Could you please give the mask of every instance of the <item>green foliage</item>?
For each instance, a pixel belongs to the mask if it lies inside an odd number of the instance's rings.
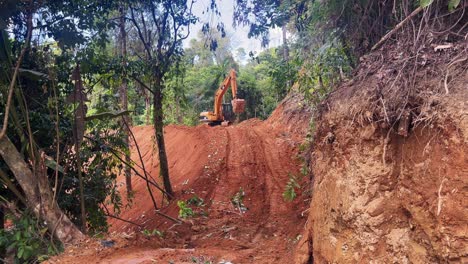
[[[81,158],[84,162],[82,165],[84,173],[84,192],[87,215],[88,228],[91,233],[106,232],[107,228],[106,212],[103,208],[103,205],[109,205],[113,206],[113,211],[118,214],[122,205],[121,199],[116,181],[117,176],[121,173],[122,164],[118,156],[128,151],[123,139],[122,130],[117,130],[119,126],[116,124],[109,124],[110,120],[94,120],[88,123],[89,129],[81,148],[80,152]],[[59,180],[63,182],[62,187],[59,192],[60,198],[59,203],[60,207],[67,211],[70,215],[73,221],[81,225],[80,218],[80,207],[76,206],[76,201],[79,200],[79,190],[78,186],[75,153],[69,152],[65,154],[65,159],[69,162],[66,176],[62,174]]]
[[[192,208],[188,207],[187,203],[184,201],[178,201],[177,204],[179,208],[179,218],[185,219],[190,218],[194,216],[194,212],[193,212]]]
[[[271,28],[283,26],[288,20],[292,12],[288,12],[287,7],[292,1],[264,0],[239,0],[235,1],[234,12],[234,25],[241,26],[249,26],[249,30],[248,37],[260,37],[264,48],[269,42],[269,29]]]
[[[432,4],[433,0],[420,0],[420,6],[423,7],[423,8],[428,6]]]
[[[448,3],[448,8],[450,12],[452,12],[459,6],[460,2],[460,0],[449,0]]]
[[[300,188],[300,186],[295,176],[291,174],[289,174],[289,179],[286,185],[283,195],[284,200],[290,202],[294,200],[297,196],[297,194],[295,190],[296,189]]]
[[[145,229],[144,230],[140,232],[147,237],[151,237],[158,236],[160,238],[164,238],[164,234],[163,232],[156,229],[151,230]]]
[[[314,104],[318,104],[322,100],[331,92],[335,85],[342,81],[352,69],[353,62],[353,58],[349,57],[345,46],[337,36],[338,32],[332,32],[326,42],[318,47],[306,57],[304,58],[304,62],[302,72],[298,79],[300,88],[304,93],[307,99],[311,100]]]
[[[201,207],[205,206],[204,199],[201,198],[196,195],[194,195],[194,196],[187,200],[186,204],[189,205],[198,206],[196,207]]]
[[[49,230],[42,223],[27,213],[23,213],[20,218],[13,218],[13,227],[10,229],[6,229],[0,230],[0,248],[5,248],[9,251],[15,252],[14,258],[16,263],[33,263],[46,260],[48,256],[57,254],[61,249],[59,244],[55,245],[57,242],[50,238],[47,232]]]

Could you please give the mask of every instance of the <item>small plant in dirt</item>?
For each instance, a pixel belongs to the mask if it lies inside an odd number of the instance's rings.
[[[194,216],[194,212],[193,212],[192,208],[188,207],[187,203],[184,201],[178,201],[177,204],[179,208],[179,218],[186,219]]]
[[[157,236],[161,238],[165,237],[163,232],[156,229],[150,230],[146,229],[140,232],[147,237],[152,237]]]
[[[248,210],[248,208],[244,205],[243,200],[244,202],[245,193],[242,187],[241,186],[239,190],[231,199],[231,201],[235,208],[238,209],[242,213]]]
[[[187,205],[191,205],[199,207],[201,207],[205,206],[204,201],[205,200],[201,198],[196,195],[193,196],[193,197],[187,200]]]
[[[304,163],[301,167],[300,172],[302,177],[304,177],[308,175],[309,173],[309,169],[307,165],[307,164]]]
[[[297,196],[295,189],[299,189],[300,187],[300,186],[297,179],[293,174],[289,173],[289,179],[286,185],[285,190],[283,193],[283,196],[284,200],[290,202],[294,200]]]
[[[192,263],[201,264],[210,264],[215,263],[210,259],[212,259],[211,257],[207,257],[203,256],[197,257],[193,256],[191,257],[191,261]]]

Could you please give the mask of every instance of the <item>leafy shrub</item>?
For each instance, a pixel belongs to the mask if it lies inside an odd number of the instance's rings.
[[[300,186],[295,176],[291,174],[289,174],[289,179],[286,185],[285,190],[283,193],[283,196],[284,200],[290,202],[294,200],[297,196],[295,189],[298,188],[300,188]]]
[[[206,204],[204,204],[204,200],[196,195],[193,196],[193,197],[187,200],[187,205],[192,205],[200,207],[202,207]]]
[[[49,255],[56,255],[61,248],[53,244],[55,242],[48,236],[47,227],[42,224],[34,218],[29,213],[25,213],[19,218],[13,218],[13,227],[9,229],[0,230],[0,248],[5,248],[9,252],[14,252],[14,257],[15,263],[33,263],[43,261],[47,259]]]
[[[179,208],[179,218],[186,219],[194,216],[194,212],[193,212],[192,208],[188,207],[187,203],[184,201],[178,201],[177,204]]]
[[[163,232],[156,229],[150,230],[146,229],[142,231],[141,232],[141,233],[148,237],[158,236],[158,237],[162,238],[164,237],[164,233]]]

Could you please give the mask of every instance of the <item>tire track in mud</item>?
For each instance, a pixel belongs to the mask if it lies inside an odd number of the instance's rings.
[[[213,192],[212,199],[224,210],[236,210],[231,203],[231,199],[241,187],[246,192],[244,203],[249,209],[242,217],[233,216],[245,225],[239,228],[250,234],[252,240],[257,234],[262,233],[276,232],[283,221],[291,221],[291,209],[281,196],[288,178],[288,171],[296,169],[295,164],[288,155],[288,151],[282,152],[280,148],[264,129],[269,129],[262,126],[253,128],[231,127],[225,129],[227,139],[224,168],[220,169],[224,172]]]
[[[236,209],[230,205],[232,197],[242,188],[246,194],[244,204],[250,209],[242,217],[248,219],[252,216],[256,219],[261,215],[269,215],[269,204],[265,204],[264,198],[268,195],[268,191],[265,187],[265,176],[270,173],[266,171],[266,167],[263,163],[262,158],[263,152],[256,143],[259,139],[250,130],[241,128],[231,129],[233,128],[226,128],[227,140],[225,164],[224,173],[215,189],[213,199],[222,201],[230,206],[232,211]]]
[[[301,208],[291,203],[285,202],[282,196],[289,172],[298,172],[298,165],[293,158],[294,148],[279,136],[281,131],[268,125],[256,123],[227,127],[209,127],[185,128],[173,127],[168,135],[167,149],[172,154],[170,157],[173,181],[180,200],[186,200],[196,195],[206,200],[207,217],[197,217],[186,221],[181,225],[170,225],[167,238],[163,241],[163,246],[148,247],[147,243],[120,249],[107,254],[91,255],[89,259],[97,263],[132,262],[139,263],[155,259],[159,261],[175,260],[175,263],[188,263],[195,256],[212,256],[216,262],[227,259],[235,263],[289,263],[291,250],[298,232],[305,220],[299,218]],[[241,188],[245,191],[244,204],[249,209],[242,214],[230,201]],[[147,200],[143,196],[138,207],[126,213],[132,217],[142,215],[141,209]],[[148,217],[150,226],[163,229],[163,222],[157,218]],[[176,216],[179,210],[175,204],[171,204],[164,212]],[[147,163],[151,163],[155,157],[148,157]],[[144,141],[146,149],[151,146]]]
[[[282,195],[288,178],[288,174],[292,168],[283,162],[287,160],[290,166],[291,164],[291,157],[280,157],[281,151],[279,151],[275,141],[271,139],[271,136],[257,128],[252,129],[259,139],[259,144],[263,152],[263,162],[267,165],[270,172],[269,177],[267,177],[268,192],[270,195],[270,205],[272,208],[271,214],[275,216],[286,216],[288,211],[287,203],[283,199]]]

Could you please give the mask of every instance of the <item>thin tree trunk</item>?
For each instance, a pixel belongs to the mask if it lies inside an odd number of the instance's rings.
[[[82,170],[82,163],[80,151],[85,129],[86,105],[85,106],[86,96],[83,91],[83,82],[82,84],[80,68],[78,63],[72,75],[72,78],[75,82],[75,90],[70,98],[73,103],[78,103],[78,105],[74,112],[74,117],[73,133],[75,148],[76,157],[77,171],[79,182],[80,205],[82,228],[83,233],[87,233],[87,221],[85,204],[84,187],[84,182]]]
[[[164,121],[163,116],[162,99],[163,101],[162,86],[162,78],[161,74],[155,73],[155,86],[153,102],[153,112],[154,116],[153,118],[154,122],[155,134],[158,147],[158,151],[160,164],[160,175],[163,180],[164,189],[169,195],[168,199],[172,199],[174,195],[170,181],[169,174],[168,164],[166,152],[164,139],[163,122]]]
[[[124,7],[120,7],[120,31],[121,45],[122,67],[123,71],[122,76],[122,84],[120,88],[121,104],[122,111],[128,111],[128,91],[127,66],[127,45],[126,41],[125,20],[125,15],[126,11]],[[124,124],[122,124],[124,131],[124,143],[127,148],[130,149],[129,140],[129,127],[131,127],[131,123],[130,119],[128,115],[123,115],[123,119]],[[124,165],[124,172],[126,181],[126,185],[127,197],[131,197],[132,191],[131,168],[128,166]],[[125,155],[125,159],[127,163],[131,163],[130,152],[128,151]]]
[[[288,62],[289,60],[289,51],[287,43],[287,34],[286,26],[282,26],[282,31],[283,49],[283,58],[285,62]]]
[[[288,76],[290,76],[289,61],[289,49],[287,43],[287,32],[286,27],[284,24],[282,27],[283,49],[283,59],[287,66],[287,70]],[[286,80],[286,87],[288,90],[290,86],[291,88],[291,80],[287,79],[289,80]]]
[[[145,101],[146,117],[146,125],[150,125],[151,123],[151,103],[150,96],[148,93],[145,97]]]
[[[0,204],[0,231],[1,233],[4,229],[4,209],[3,205]],[[0,264],[2,264],[4,263],[3,259],[4,260],[6,256],[5,255],[6,252],[5,247],[1,247],[3,248],[0,248]]]
[[[27,199],[27,204],[32,210],[37,218],[44,221],[53,235],[63,243],[73,243],[83,239],[84,235],[70,220],[61,210],[54,199],[42,161],[42,169],[38,171],[37,175],[33,174],[30,168],[18,151],[6,135],[5,137],[0,140],[0,154],[22,188]]]
[[[178,124],[183,124],[183,117],[181,113],[180,104],[179,100],[177,100],[176,103],[176,110],[177,120]]]
[[[76,156],[77,170],[79,182],[80,203],[80,205],[82,228],[83,233],[87,233],[87,221],[85,204],[84,189],[84,183],[82,169],[82,163],[80,155],[80,146],[77,142],[75,145]]]

